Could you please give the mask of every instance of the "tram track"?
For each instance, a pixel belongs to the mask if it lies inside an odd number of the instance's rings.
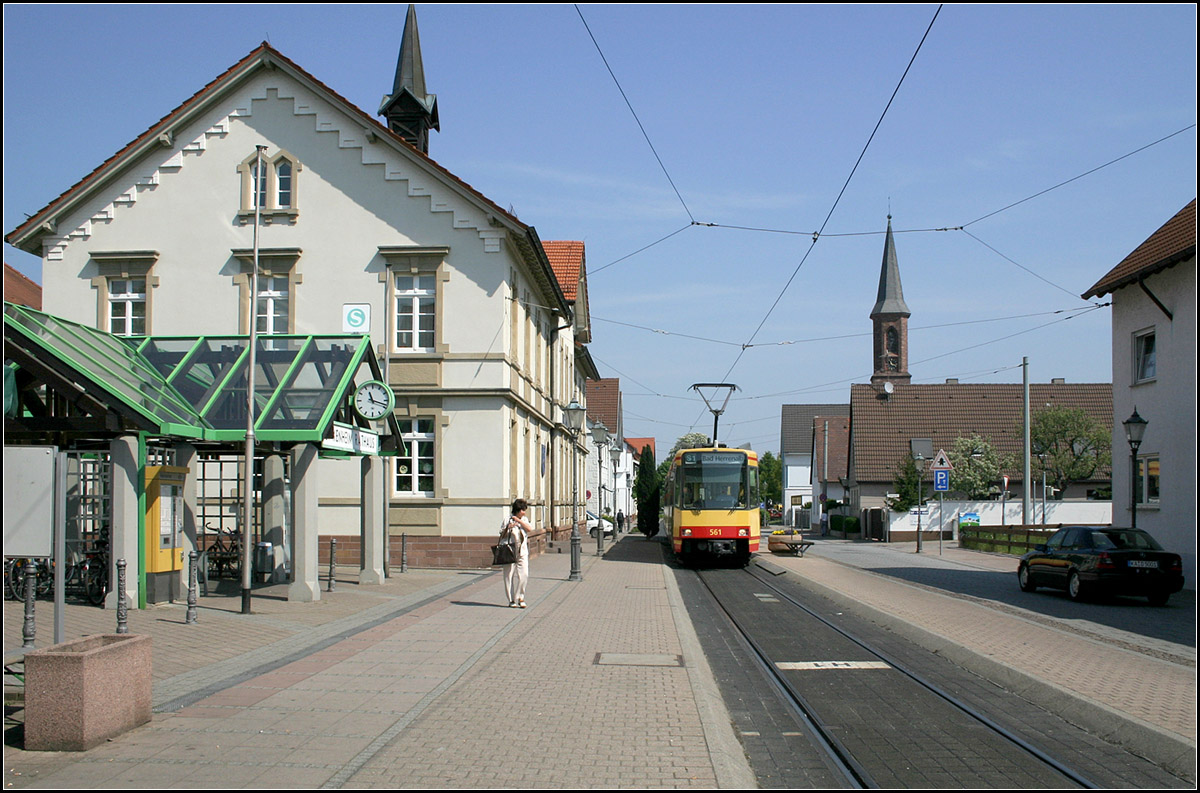
[[[1084,775],[1035,746],[883,650],[855,636],[800,601],[765,576],[750,570],[696,571],[696,575],[780,699],[847,787],[1097,787]]]

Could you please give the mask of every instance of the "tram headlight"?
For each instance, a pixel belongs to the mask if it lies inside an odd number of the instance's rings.
[[[746,528],[740,528],[738,532],[738,536],[740,537],[744,537],[748,536],[748,529]]]
[[[691,537],[692,535],[692,530],[689,528],[684,528],[682,531],[682,536],[687,537]]]

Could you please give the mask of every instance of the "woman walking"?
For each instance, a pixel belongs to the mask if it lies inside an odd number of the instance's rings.
[[[511,504],[511,514],[505,525],[505,530],[512,533],[518,547],[518,554],[516,562],[506,565],[504,573],[505,588],[511,608],[526,608],[525,591],[528,575],[528,534],[533,530],[533,526],[525,517],[529,506],[525,499],[518,498]]]

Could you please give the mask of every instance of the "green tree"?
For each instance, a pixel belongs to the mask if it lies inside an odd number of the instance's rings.
[[[919,493],[923,492],[922,483],[923,476],[918,470],[912,457],[906,456],[896,463],[895,476],[892,487],[898,497],[885,500],[888,508],[894,511],[906,512],[919,503]],[[920,498],[922,504],[925,498]]]
[[[765,451],[759,458],[759,474],[760,492],[762,499],[772,504],[779,504],[782,500],[782,462],[769,451]]]
[[[977,435],[955,438],[953,448],[946,453],[953,467],[950,479],[953,491],[967,499],[975,500],[988,498],[997,490],[1003,470],[1016,467],[1016,460],[1010,456],[1002,456],[997,452],[988,439]]]
[[[634,487],[635,498],[638,506],[638,528],[647,538],[657,533],[660,507],[661,479],[655,464],[654,455],[649,443],[641,451],[637,476]]]
[[[711,443],[711,439],[703,433],[693,432],[679,437],[674,445],[657,468],[660,495],[666,483],[669,470],[676,453],[683,449],[708,447]]]
[[[691,432],[679,437],[667,456],[666,461],[673,460],[675,453],[682,449],[697,448],[703,448],[711,445],[711,439],[703,433],[695,432]]]
[[[1031,420],[1031,465],[1038,474],[1045,470],[1047,483],[1057,489],[1056,498],[1061,499],[1069,484],[1093,479],[1097,473],[1111,465],[1111,430],[1081,408],[1051,406],[1033,413]]]

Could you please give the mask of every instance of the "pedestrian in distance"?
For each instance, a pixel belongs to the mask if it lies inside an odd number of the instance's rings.
[[[617,534],[619,534],[623,531],[625,522],[625,518],[624,514],[622,510],[618,510],[616,518],[616,522]]]
[[[508,599],[510,608],[526,608],[525,591],[528,578],[528,535],[534,528],[526,518],[528,504],[525,499],[517,498],[512,503],[510,516],[505,522],[502,534],[507,532],[512,534],[518,547],[517,562],[505,565],[504,576],[505,589]]]

